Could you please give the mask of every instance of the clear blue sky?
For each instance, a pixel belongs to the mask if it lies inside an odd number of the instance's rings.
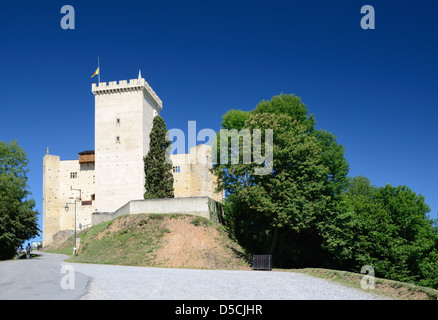
[[[197,128],[219,129],[222,114],[232,108],[250,110],[260,101],[281,93],[293,93],[299,96],[316,118],[318,127],[334,133],[346,150],[345,155],[350,165],[350,176],[365,175],[375,185],[405,185],[424,196],[431,209],[430,217],[436,218],[438,210],[437,130],[438,116],[438,5],[437,1],[370,0],[246,1],[135,1],[33,0],[29,1],[2,1],[0,15],[0,100],[1,114],[0,141],[16,139],[26,151],[30,160],[29,185],[38,210],[42,213],[42,161],[47,148],[63,160],[76,159],[78,152],[94,148],[94,97],[91,91],[92,76],[100,56],[103,82],[136,78],[139,70],[163,101],[163,115],[168,128],[179,128],[186,131],[188,120],[197,120]],[[376,17],[376,30],[361,30],[361,6],[374,5]],[[75,30],[63,30],[60,26],[62,5],[72,5],[75,10]]]

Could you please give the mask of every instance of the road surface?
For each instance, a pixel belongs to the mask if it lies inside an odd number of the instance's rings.
[[[60,299],[64,300],[87,299],[106,299],[200,300],[333,300],[359,300],[382,299],[382,297],[344,286],[322,279],[298,273],[284,272],[208,270],[158,268],[72,263],[62,262],[68,256],[39,252],[39,257],[28,260],[16,260],[0,262],[0,299]]]
[[[71,289],[69,281],[71,278],[67,264],[62,261],[69,256],[63,255],[37,252],[38,257],[30,259],[24,259],[5,261],[0,261],[0,299],[21,299],[25,300],[34,299],[44,299],[71,300],[78,299],[82,296],[87,293],[87,285],[90,277],[75,271],[74,278],[75,289]]]

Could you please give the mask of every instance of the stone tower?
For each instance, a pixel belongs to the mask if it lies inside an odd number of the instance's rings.
[[[143,199],[144,191],[144,165],[143,158],[149,150],[149,137],[154,117],[160,114],[162,107],[162,101],[145,80],[140,75],[138,79],[117,81],[106,83],[92,84],[92,91],[95,96],[95,208],[96,212],[113,212],[131,200]]]

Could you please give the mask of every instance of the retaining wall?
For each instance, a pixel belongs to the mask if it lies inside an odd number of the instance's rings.
[[[94,225],[117,218],[117,217],[128,214],[140,214],[144,213],[149,214],[188,214],[200,216],[211,220],[215,222],[219,222],[223,223],[223,206],[209,197],[204,196],[202,197],[172,198],[162,199],[132,200],[114,212],[110,213],[106,212],[96,212],[92,214],[92,224]]]

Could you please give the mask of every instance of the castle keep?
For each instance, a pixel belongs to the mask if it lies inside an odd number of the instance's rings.
[[[152,127],[153,118],[162,111],[162,101],[145,80],[140,75],[138,79],[116,81],[107,83],[92,84],[92,91],[95,97],[95,150],[80,151],[76,160],[61,160],[58,155],[45,154],[43,162],[43,245],[51,244],[53,235],[62,230],[74,230],[74,210],[71,205],[69,211],[64,210],[66,203],[76,203],[76,229],[80,230],[93,224],[92,216],[98,213],[113,213],[131,201],[143,199],[144,190],[144,166],[143,157],[149,152],[149,137]],[[220,202],[223,198],[223,193],[215,193],[216,179],[209,170],[211,168],[210,147],[206,145],[198,145],[190,150],[190,154],[178,154],[169,156],[173,164],[174,187],[175,198],[196,197],[207,197]]]

